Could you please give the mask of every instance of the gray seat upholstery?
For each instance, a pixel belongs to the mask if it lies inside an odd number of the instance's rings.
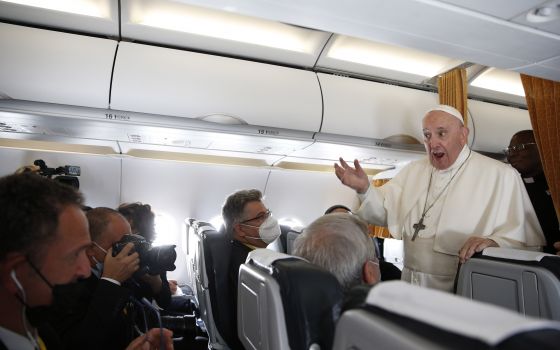
[[[293,230],[290,226],[280,225],[281,233],[279,237],[267,247],[267,248],[272,250],[290,255],[292,252],[293,244],[295,240],[301,232]]]
[[[210,224],[193,220],[187,220],[189,233],[188,244],[189,260],[189,267],[192,271],[195,287],[193,289],[202,319],[209,337],[209,347],[213,349],[229,349],[224,336],[232,316],[229,314],[231,299],[217,296],[219,290],[221,296],[231,295],[228,290],[227,273],[227,264],[229,260],[229,244],[223,233],[217,231]]]
[[[245,264],[240,267],[238,290],[238,335],[246,350],[260,349],[269,350],[330,349],[334,332],[334,325],[338,316],[342,299],[342,290],[336,278],[326,271],[302,259],[266,249],[257,249],[250,253]]]
[[[482,254],[477,254],[461,266],[458,276],[456,293],[465,297],[502,306],[529,316],[560,320],[560,257],[538,252],[499,248],[486,248]]]
[[[560,322],[525,317],[509,310],[492,305],[478,302],[440,291],[414,286],[401,281],[380,282],[370,290],[365,305],[345,311],[337,324],[333,349],[337,350],[356,349],[525,349],[529,348],[542,349],[557,349],[560,332]]]

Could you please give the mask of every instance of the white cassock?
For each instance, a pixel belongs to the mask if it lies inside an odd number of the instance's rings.
[[[482,236],[494,240],[500,247],[537,250],[545,244],[545,238],[521,178],[515,169],[508,165],[471,151],[465,146],[452,166],[444,170],[437,170],[430,163],[428,158],[416,161],[403,168],[392,180],[377,189],[371,186],[365,194],[359,196],[362,204],[356,213],[367,222],[380,226],[386,226],[393,237],[404,241],[404,264],[402,279],[414,284],[452,292],[459,261],[458,254],[462,246],[470,236]],[[413,225],[419,221],[425,208],[429,208],[424,219],[425,229],[420,230],[415,241],[411,240],[414,230]],[[431,184],[427,194],[431,175]]]

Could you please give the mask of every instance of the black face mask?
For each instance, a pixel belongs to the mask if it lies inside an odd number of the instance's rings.
[[[51,320],[54,314],[60,317],[71,314],[80,306],[79,297],[85,289],[82,283],[74,282],[66,284],[52,285],[34,265],[29,259],[27,259],[28,263],[47,285],[51,288],[52,294],[52,303],[49,305],[43,305],[31,307],[21,300],[26,307],[26,315],[30,323],[35,327],[37,327]]]

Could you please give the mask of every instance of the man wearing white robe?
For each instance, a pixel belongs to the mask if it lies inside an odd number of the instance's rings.
[[[385,185],[378,188],[370,187],[368,178],[357,160],[353,161],[355,168],[350,167],[344,160],[340,159],[340,165],[335,164],[335,172],[341,182],[357,191],[362,204],[356,213],[370,223],[381,226],[387,226],[393,238],[404,240],[404,264],[402,279],[413,284],[452,292],[459,262],[464,262],[475,253],[492,246],[522,249],[539,250],[545,243],[544,237],[530,200],[518,174],[512,167],[472,151],[467,146],[469,129],[464,126],[461,114],[451,106],[439,105],[426,113],[422,123],[425,145],[428,157],[414,162],[407,166]]]

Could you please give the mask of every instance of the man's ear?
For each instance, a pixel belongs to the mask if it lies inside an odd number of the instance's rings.
[[[468,137],[470,130],[465,126],[463,126],[461,130],[462,135],[464,139],[465,144],[469,143],[468,142]]]
[[[241,226],[239,223],[235,223],[233,226],[233,234],[235,238],[243,238],[247,235],[246,234],[241,228]]]
[[[12,252],[7,255],[0,264],[0,283],[1,287],[7,291],[12,294],[16,294],[18,291],[16,284],[11,275],[17,268],[26,262],[26,258],[24,254]]]
[[[368,260],[363,264],[362,271],[362,282],[363,282],[369,285],[372,285],[380,281],[381,277],[379,266],[378,264],[373,261],[369,260]]]

